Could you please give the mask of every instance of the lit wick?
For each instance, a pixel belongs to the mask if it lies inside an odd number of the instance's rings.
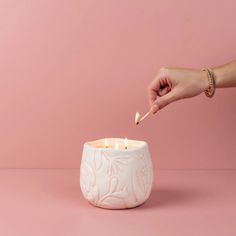
[[[115,148],[117,151],[118,147],[119,149],[118,142],[115,142]]]
[[[125,138],[125,149],[128,149],[128,140],[129,139]]]
[[[108,142],[106,138],[105,140],[105,146],[104,144],[105,148],[108,148]]]

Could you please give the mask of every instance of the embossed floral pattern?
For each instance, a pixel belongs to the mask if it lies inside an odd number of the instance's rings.
[[[121,206],[125,208],[126,207],[125,202],[124,200],[127,194],[126,187],[120,190],[117,189],[118,185],[118,181],[117,177],[111,177],[109,183],[108,192],[101,197],[98,202],[99,207],[100,206],[103,206],[112,207],[114,204],[117,205]]]
[[[93,171],[89,165],[85,162],[81,164],[81,175],[80,182],[82,191],[87,199],[95,205],[99,198],[99,191],[97,186],[96,185],[96,179]]]
[[[117,156],[117,154],[109,154],[105,152],[103,152],[103,155],[108,163],[108,167],[107,172],[109,176],[111,176],[115,175],[126,165],[128,161],[128,157],[127,155]]]
[[[149,196],[152,184],[152,163],[148,151],[145,146],[144,150],[140,150],[137,152],[129,152],[129,154],[125,153],[125,151],[119,153],[110,151],[108,152],[100,150],[84,149],[81,164],[80,183],[82,192],[85,198],[94,205],[105,208],[116,209],[127,208],[136,206],[144,202]]]

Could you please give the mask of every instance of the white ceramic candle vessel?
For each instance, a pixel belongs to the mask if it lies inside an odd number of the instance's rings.
[[[152,186],[153,172],[152,163],[147,144],[142,141],[128,140],[127,150],[125,147],[125,143],[124,139],[107,139],[107,143],[108,147],[105,147],[105,140],[103,139],[85,143],[84,146],[81,164],[80,177],[80,184],[83,195],[90,203],[101,208],[118,209],[132,208],[142,204],[147,200],[150,195]]]

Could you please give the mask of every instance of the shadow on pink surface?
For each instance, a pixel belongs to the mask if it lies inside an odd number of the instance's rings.
[[[202,199],[202,192],[195,190],[197,189],[193,189],[167,188],[153,188],[152,192],[149,199],[147,200],[148,201],[141,206],[140,205],[140,209],[155,208],[165,207],[177,205],[185,205],[190,203],[191,204]]]
[[[152,192],[149,199],[143,204],[139,206],[134,208],[126,209],[127,210],[138,210],[162,208],[165,208],[172,207],[170,208],[191,206],[197,203],[201,204],[207,197],[210,193],[209,194],[204,190],[189,188],[182,189],[180,188],[172,188],[162,187],[164,188],[158,187],[160,188],[153,188]],[[80,197],[83,203],[86,207],[94,207],[93,205],[88,202],[82,197],[82,193],[80,193]],[[105,210],[106,211],[110,209],[105,209],[97,207],[94,208]],[[119,208],[118,210],[115,211],[119,211]],[[122,208],[121,211],[123,210]]]

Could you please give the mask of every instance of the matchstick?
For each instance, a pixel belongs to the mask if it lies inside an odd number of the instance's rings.
[[[138,112],[137,112],[135,117],[135,121],[136,125],[137,125],[152,113],[150,112],[152,111],[148,111],[142,118]]]

